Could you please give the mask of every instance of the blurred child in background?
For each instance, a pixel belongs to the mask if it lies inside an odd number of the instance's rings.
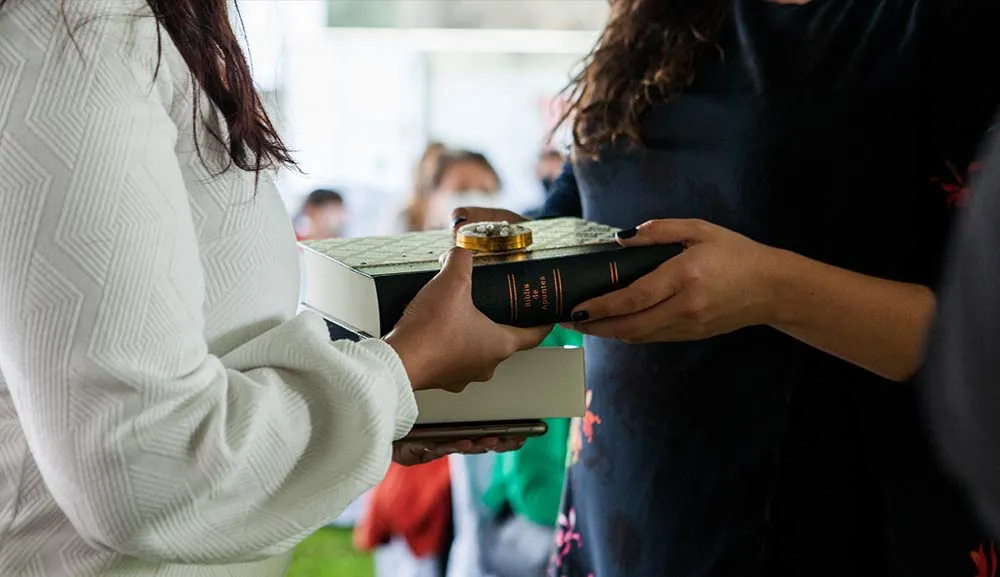
[[[564,155],[555,149],[547,148],[542,151],[538,159],[535,170],[536,177],[540,183],[543,193],[543,201],[550,195],[553,185],[562,172],[566,161]],[[524,214],[527,218],[532,219],[537,217],[541,211],[541,202],[538,207],[525,211]]]
[[[451,463],[455,540],[452,546],[448,577],[544,577],[549,560],[564,481],[570,423],[568,419],[549,419],[547,435],[528,439],[519,451],[504,454],[452,455],[449,459]],[[582,335],[557,326],[541,346],[546,347],[582,346]]]
[[[430,192],[427,198],[427,207],[422,230],[448,229],[452,226],[452,211],[463,206],[498,207],[501,200],[501,181],[495,169],[483,154],[467,150],[446,150],[441,153],[432,179]]]
[[[491,513],[480,536],[483,569],[492,577],[544,577],[549,561],[564,483],[570,423],[569,419],[549,419],[547,435],[528,439],[521,450],[512,453],[495,455],[492,483],[482,498]],[[557,326],[541,346],[546,347],[582,346],[582,335]]]
[[[447,148],[440,142],[432,141],[426,147],[415,167],[411,195],[406,208],[403,210],[396,228],[398,232],[411,232],[424,230],[425,216],[427,212],[427,202],[433,187],[433,179],[437,169],[440,156]]]
[[[539,156],[538,162],[536,166],[536,176],[541,184],[544,191],[547,193],[556,179],[558,178],[562,171],[566,159],[562,153],[555,149],[547,148]]]
[[[303,204],[302,208],[294,220],[296,234],[299,240],[316,240],[341,237],[346,220],[346,212],[344,198],[340,192],[329,189],[317,189],[310,193]]]
[[[366,503],[366,508],[354,533],[354,543],[359,550],[374,552],[376,577],[443,577],[447,561],[447,553],[451,540],[451,484],[448,459],[439,459],[428,463],[406,467],[393,462],[383,481],[373,489]]]
[[[453,522],[466,517],[469,509],[467,484],[463,481],[455,483],[452,470],[458,462],[444,459],[415,467],[391,465],[385,481],[373,490],[355,534],[355,544],[362,549],[374,552],[377,576],[382,577],[439,577],[450,563],[448,553],[452,548]],[[483,154],[462,150],[449,150],[439,143],[431,143],[425,151],[415,171],[413,196],[403,216],[405,231],[415,231],[451,228],[451,210],[472,202],[478,205],[492,206],[499,195],[500,181],[495,170]],[[458,466],[458,478],[464,480],[464,467]],[[475,577],[467,573],[457,573],[466,577]]]

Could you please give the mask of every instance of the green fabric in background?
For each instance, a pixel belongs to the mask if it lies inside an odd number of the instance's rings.
[[[545,419],[549,431],[543,436],[528,439],[519,451],[496,455],[492,482],[483,499],[491,509],[497,512],[506,504],[516,513],[539,525],[554,527],[561,499],[564,479],[570,421],[566,419]],[[557,326],[540,346],[545,347],[582,347],[582,334]]]
[[[562,494],[569,427],[569,419],[545,420],[549,428],[545,435],[528,439],[520,450],[508,453],[498,454],[495,461],[492,482],[484,497],[484,502],[497,513],[506,503],[516,513],[539,525],[555,527]]]
[[[562,327],[557,325],[541,344],[540,347],[583,347],[583,336],[579,333]]]

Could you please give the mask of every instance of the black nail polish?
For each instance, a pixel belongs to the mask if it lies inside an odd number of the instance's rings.
[[[453,227],[457,227],[458,226],[466,221],[467,221],[467,217],[463,216],[459,216],[454,219],[453,223]]]
[[[571,317],[574,322],[583,322],[589,319],[590,317],[589,313],[586,310],[576,311],[576,312],[572,313]]]
[[[633,228],[619,231],[616,235],[618,239],[626,240],[636,236],[637,232],[637,228]]]

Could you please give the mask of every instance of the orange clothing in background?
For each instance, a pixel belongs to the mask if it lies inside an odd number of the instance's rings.
[[[448,459],[439,459],[429,463],[408,467],[392,463],[385,478],[372,492],[367,509],[354,532],[354,545],[361,550],[370,551],[389,542],[395,536],[403,537],[416,557],[422,557],[442,554],[446,548],[445,538],[451,518],[451,493]]]

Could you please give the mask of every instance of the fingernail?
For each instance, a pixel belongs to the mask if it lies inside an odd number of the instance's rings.
[[[620,231],[616,233],[617,238],[623,240],[629,239],[637,235],[637,228],[634,227],[629,229]]]
[[[580,310],[572,313],[571,317],[574,322],[584,322],[590,318],[589,312],[584,310]]]
[[[453,223],[453,227],[457,227],[458,226],[466,221],[467,221],[467,217],[463,216],[459,216],[454,219]]]

